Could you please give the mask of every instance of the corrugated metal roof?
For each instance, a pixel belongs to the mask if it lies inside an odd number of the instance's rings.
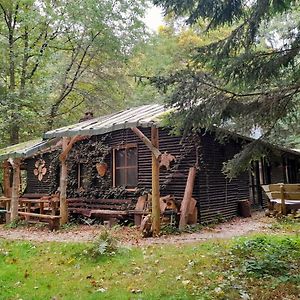
[[[38,139],[32,140],[27,142],[21,143],[7,147],[6,148],[0,149],[0,160],[4,160],[10,158],[26,158],[50,148],[54,146],[58,143],[59,139],[54,139],[46,140]]]
[[[77,135],[96,135],[103,134],[117,130],[122,129],[141,126],[142,127],[159,126],[159,119],[167,110],[164,106],[157,104],[151,105],[145,105],[129,109],[119,112],[97,118],[92,119],[68,126],[49,131],[44,134],[44,138],[62,137],[65,136],[65,137]]]

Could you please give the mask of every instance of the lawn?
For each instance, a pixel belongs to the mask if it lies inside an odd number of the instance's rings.
[[[0,299],[115,299],[262,299],[300,299],[300,276],[298,272],[300,265],[300,238],[296,235],[276,235],[253,236],[231,240],[210,241],[201,243],[184,245],[158,245],[128,248],[119,247],[115,249],[114,240],[109,240],[109,235],[93,244],[73,243],[41,243],[1,241],[0,246]]]

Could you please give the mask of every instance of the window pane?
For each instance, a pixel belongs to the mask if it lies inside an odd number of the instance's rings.
[[[121,185],[125,186],[126,185],[125,178],[125,169],[116,169],[115,174],[116,174],[115,176],[116,186],[123,186]]]
[[[137,148],[131,148],[127,149],[127,166],[136,166],[137,164]]]
[[[135,167],[131,168],[129,168],[126,170],[127,174],[127,187],[136,187],[137,185],[137,168]]]
[[[119,150],[115,150],[116,163],[116,167],[124,167],[125,165],[125,149],[121,149]]]

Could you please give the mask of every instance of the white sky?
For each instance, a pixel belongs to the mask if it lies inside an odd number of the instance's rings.
[[[153,6],[154,7],[149,8],[147,12],[144,20],[146,24],[151,30],[156,31],[157,31],[158,27],[163,24],[163,16],[161,8]]]

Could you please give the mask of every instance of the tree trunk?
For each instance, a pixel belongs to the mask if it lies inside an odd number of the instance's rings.
[[[11,208],[11,222],[15,221],[18,217],[18,207],[19,203],[20,183],[20,166],[21,160],[19,159],[15,159],[14,158],[12,168],[13,166],[13,184],[12,189]]]
[[[66,157],[62,157],[64,158],[60,158],[61,162],[61,166],[60,185],[60,218],[61,216],[60,223],[61,225],[66,224],[68,221],[68,214],[67,195],[67,170]],[[66,150],[68,143],[68,138],[64,137],[63,138],[62,150],[63,152]]]
[[[191,202],[194,187],[194,183],[196,175],[196,169],[195,167],[191,167],[189,170],[189,172],[186,185],[184,196],[181,205],[181,210],[180,208],[181,213],[180,218],[179,229],[183,229],[187,224],[189,211],[190,200]]]
[[[152,224],[153,236],[158,236],[160,232],[160,204],[159,171],[159,162],[154,153],[152,151]],[[158,149],[159,148],[159,144],[158,129],[153,127],[151,129],[151,141],[153,146]]]

